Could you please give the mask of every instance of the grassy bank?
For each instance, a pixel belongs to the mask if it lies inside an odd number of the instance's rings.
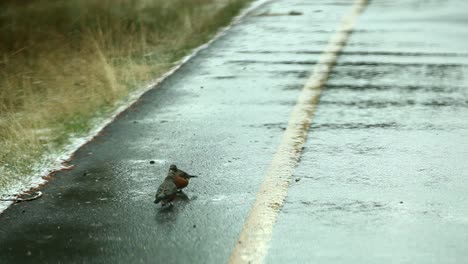
[[[32,173],[34,166],[47,154],[58,150],[68,143],[71,136],[82,135],[88,132],[94,118],[106,116],[132,91],[141,87],[150,80],[155,79],[170,68],[172,64],[186,54],[193,48],[207,41],[221,27],[229,23],[248,0],[104,0],[28,0],[22,1],[4,0],[0,5],[0,191],[12,183],[20,181]]]

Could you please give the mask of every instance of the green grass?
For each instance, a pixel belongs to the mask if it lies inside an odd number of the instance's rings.
[[[65,146],[73,135],[83,135],[88,132],[96,118],[108,116],[127,95],[164,73],[177,61],[193,49],[210,39],[219,28],[227,24],[249,0],[138,0],[134,1],[118,0],[27,0],[21,1],[5,0],[0,3],[0,89],[0,190],[15,182],[21,181],[34,172],[34,165],[39,163],[46,154],[58,151]]]

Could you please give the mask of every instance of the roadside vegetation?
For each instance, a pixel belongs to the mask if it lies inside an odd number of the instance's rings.
[[[161,75],[192,49],[207,41],[221,27],[228,24],[248,0],[81,0],[26,0],[22,1],[5,0],[0,3],[0,193],[14,182],[20,182],[33,172],[47,154],[57,152],[67,144],[71,137],[87,134],[93,123],[93,119],[109,115],[128,94]]]

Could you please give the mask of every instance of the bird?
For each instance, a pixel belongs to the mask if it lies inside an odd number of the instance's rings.
[[[178,190],[175,184],[171,178],[166,178],[160,186],[159,186],[155,196],[155,200],[154,203],[158,204],[160,201],[162,206],[164,206],[169,203],[170,204],[175,198],[177,194]]]
[[[199,177],[195,175],[191,175],[182,170],[178,169],[176,165],[171,165],[170,168],[170,172],[171,170],[175,172],[174,174],[175,176],[173,179],[174,182],[177,187],[178,190],[180,191],[188,185],[190,177],[191,178],[195,178]]]
[[[178,169],[176,165],[170,165],[169,171],[163,182],[158,188],[157,193],[156,191],[155,199],[154,203],[158,204],[160,201],[162,206],[169,204],[174,200],[177,195],[178,191],[180,191],[188,185],[190,178],[198,177],[197,176],[189,174],[183,171]]]

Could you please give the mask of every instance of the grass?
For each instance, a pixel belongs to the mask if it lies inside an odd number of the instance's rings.
[[[161,75],[192,49],[209,40],[219,28],[227,24],[249,0],[131,0],[27,0],[21,1],[5,0],[0,3],[0,89],[0,191],[15,182],[20,182],[33,173],[35,168],[47,154],[57,152],[68,143],[71,137],[87,134],[96,118],[108,116],[129,93]]]

